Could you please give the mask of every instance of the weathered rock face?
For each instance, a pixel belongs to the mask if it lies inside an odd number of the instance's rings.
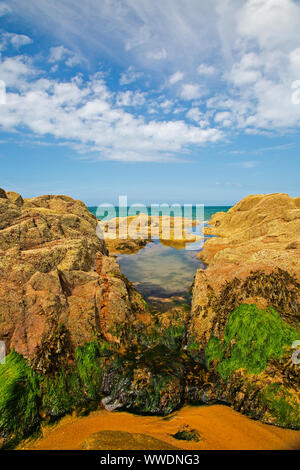
[[[192,308],[189,329],[189,340],[203,357],[210,361],[209,373],[211,386],[201,390],[206,402],[215,399],[227,401],[238,410],[270,423],[299,427],[299,405],[299,366],[291,362],[293,341],[300,339],[299,325],[300,317],[300,221],[299,198],[293,199],[285,194],[264,195],[249,196],[225,213],[217,213],[212,218],[207,233],[218,236],[207,240],[199,257],[208,265],[207,270],[198,270],[194,281]],[[256,361],[258,366],[252,370],[249,364]],[[273,337],[279,338],[278,345]]]
[[[210,222],[212,227],[206,229],[208,233],[218,236],[218,238],[213,238],[205,243],[205,247],[201,255],[202,260],[211,266],[218,264],[233,264],[238,265],[245,263],[254,265],[265,264],[299,273],[300,267],[298,262],[300,251],[300,209],[299,198],[294,199],[285,194],[272,194],[268,195],[248,196],[237,204],[226,213],[218,213],[213,216]]]
[[[271,194],[246,197],[226,213],[218,213],[213,216],[210,222],[211,227],[206,229],[207,233],[218,236],[206,241],[203,250],[199,255],[202,261],[209,266],[206,270],[198,270],[194,283],[192,312],[193,322],[193,328],[204,347],[214,330],[217,322],[220,327],[220,305],[226,308],[228,314],[241,303],[256,303],[263,308],[269,305],[282,309],[280,313],[292,324],[299,323],[300,317],[299,303],[300,299],[300,219],[299,198],[293,199],[289,196],[284,194]],[[284,275],[282,271],[289,273]],[[223,322],[223,328],[227,322]]]
[[[71,344],[73,349],[94,339],[96,335],[102,335],[105,339],[118,341],[121,326],[137,323],[148,324],[149,320],[141,297],[122,274],[115,259],[109,256],[104,242],[97,237],[96,232],[97,219],[91,214],[83,203],[66,196],[43,196],[36,198],[23,200],[17,193],[0,190],[0,340],[5,341],[8,352],[12,348],[27,358],[34,358],[36,349],[62,324],[69,330]]]

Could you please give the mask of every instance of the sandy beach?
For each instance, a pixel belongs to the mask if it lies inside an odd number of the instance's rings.
[[[91,413],[88,417],[78,418],[67,416],[54,428],[44,427],[42,439],[21,448],[33,450],[71,450],[80,449],[83,442],[92,434],[102,431],[125,431],[131,433],[138,433],[153,437],[178,449],[197,450],[295,450],[300,448],[300,431],[289,430],[269,425],[250,419],[224,405],[214,405],[198,407],[185,407],[165,418],[149,416],[140,416],[124,412],[110,412],[103,410]],[[191,442],[175,439],[172,435],[176,433],[181,426],[186,424],[197,430],[202,438],[199,442]],[[122,450],[127,449],[126,442],[122,442],[118,449],[111,450]]]

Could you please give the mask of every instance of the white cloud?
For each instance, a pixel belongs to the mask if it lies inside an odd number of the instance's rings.
[[[292,50],[289,55],[291,73],[293,77],[299,76],[299,80],[300,78],[300,47],[296,47],[298,48]]]
[[[207,76],[215,74],[215,68],[206,64],[200,64],[197,69],[197,73],[200,75],[207,75]]]
[[[49,62],[52,63],[58,62],[63,60],[69,54],[69,50],[62,46],[58,46],[56,47],[52,47],[50,50]]]
[[[127,107],[132,106],[136,107],[137,106],[142,106],[146,101],[146,97],[145,93],[139,92],[135,92],[128,90],[124,92],[119,92],[116,97],[116,103],[118,106],[122,106]]]
[[[160,61],[149,59],[148,54],[166,49],[169,63],[176,64],[171,70],[178,70],[183,63],[186,71],[186,64],[192,72],[196,69],[203,55],[215,50],[217,33],[215,21],[216,17],[214,2],[201,2],[197,0],[190,0],[186,2],[179,0],[124,0],[120,1],[116,0],[89,0],[88,5],[84,2],[64,0],[31,0],[27,3],[22,0],[10,0],[15,12],[24,20],[32,24],[36,27],[53,35],[57,41],[73,50],[80,49],[83,56],[89,55],[95,58],[105,55],[124,65],[124,51],[131,62],[138,69],[145,67],[153,70],[164,67],[164,60]]]
[[[169,83],[172,85],[180,81],[184,78],[184,73],[182,72],[178,71],[176,72],[170,76]]]
[[[147,54],[147,56],[149,59],[156,60],[161,60],[167,58],[167,53],[165,49],[164,48],[156,51],[152,51]]]
[[[25,35],[19,34],[12,34],[10,38],[10,40],[13,46],[18,49],[19,48],[26,45],[30,44],[33,42],[32,39]]]
[[[256,82],[261,78],[262,74],[260,70],[262,65],[262,61],[260,57],[255,53],[251,52],[252,53],[247,53],[241,57],[240,61],[233,64],[232,70],[230,72],[227,76],[235,85],[239,86],[248,85]]]
[[[200,121],[203,115],[199,108],[192,108],[186,113],[186,117],[189,119],[197,122]]]
[[[300,39],[300,31],[299,27],[300,21],[300,12],[299,5],[296,1],[290,0],[247,0],[237,14],[238,26],[238,33],[248,39],[257,41],[261,48],[267,50],[272,50],[279,47],[281,50],[299,45]]]
[[[130,66],[127,70],[127,71],[121,74],[120,81],[120,85],[127,85],[132,83],[136,81],[143,76],[143,73],[141,72],[137,72],[133,66]]]
[[[173,106],[173,102],[170,100],[166,99],[160,103],[160,107],[164,109],[169,109]]]
[[[191,100],[196,99],[202,96],[203,93],[202,92],[199,85],[193,84],[185,84],[182,86],[181,93],[181,98],[185,100]]]
[[[7,88],[16,87],[20,90],[26,89],[28,86],[27,80],[38,74],[37,70],[34,69],[31,62],[27,57],[21,56],[17,56],[15,57],[9,57],[2,59],[0,57],[0,74],[1,80],[5,82]],[[2,107],[1,110],[2,113]]]
[[[145,23],[144,25],[134,28],[129,36],[129,37],[125,42],[125,49],[126,51],[130,51],[137,48],[144,47],[146,44],[151,42],[151,33],[148,26]]]
[[[10,45],[12,45],[15,49],[19,49],[21,47],[33,43],[32,39],[25,35],[21,34],[12,33],[4,32],[1,36],[1,41],[0,50],[4,50]]]
[[[226,12],[230,12],[233,18],[235,22],[231,22],[231,31],[236,33],[232,35],[225,28],[227,44],[227,61],[229,68],[225,69],[224,78],[227,82],[227,98],[223,97],[215,98],[214,108],[216,112],[222,112],[222,108],[231,111],[232,126],[249,134],[268,133],[283,129],[292,129],[300,126],[300,106],[293,103],[293,82],[299,79],[300,7],[298,2],[290,0],[248,0],[238,5],[233,16],[232,10],[223,3],[222,17],[226,19]],[[210,107],[214,100],[209,100]]]
[[[196,107],[194,107],[190,109],[186,114],[187,119],[188,119],[195,122],[202,128],[206,128],[210,126],[209,117],[200,111],[200,109]]]
[[[68,49],[62,46],[56,46],[58,47],[54,47],[50,48],[49,62],[52,63],[62,62],[63,60],[67,66],[72,67],[82,62],[82,61],[79,56]]]
[[[221,112],[217,113],[214,117],[214,120],[215,122],[220,124],[224,127],[230,127],[228,126],[232,125],[232,113],[231,113],[227,111],[223,111],[225,112]]]
[[[299,80],[300,14],[300,2],[295,0],[218,0],[211,2],[172,0],[135,0],[109,1],[89,0],[88,8],[84,2],[64,0],[32,0],[28,2],[21,0],[11,0],[10,4],[15,14],[36,28],[53,35],[66,49],[82,51],[80,57],[90,56],[99,60],[99,56],[112,59],[121,66],[129,63],[133,65],[121,76],[120,84],[125,85],[133,83],[144,74],[148,79],[152,72],[156,87],[180,83],[167,91],[186,101],[183,105],[188,106],[190,100],[198,100],[203,94],[200,80],[207,82],[207,87],[216,87],[209,90],[208,108],[216,115],[223,112],[231,112],[230,118],[214,122],[221,127],[231,127],[239,132],[256,133],[298,129],[300,125],[300,106],[292,103],[294,90],[290,88],[293,81]],[[158,107],[149,103],[148,109],[155,113]],[[183,106],[182,102],[177,102],[174,114]],[[167,50],[167,60],[158,60],[165,55]],[[193,107],[199,106],[193,101]],[[157,59],[150,57],[157,54]],[[211,77],[215,80],[205,80]],[[174,95],[167,98],[174,99]]]
[[[99,159],[106,159],[128,161],[172,161],[192,147],[216,142],[223,138],[222,132],[214,127],[203,129],[180,120],[153,120],[147,121],[135,111],[135,107],[130,113],[126,109],[130,106],[141,105],[146,97],[140,92],[115,93],[109,89],[101,74],[94,75],[89,81],[85,82],[78,76],[68,81],[53,80],[35,77],[32,73],[32,67],[21,57],[7,59],[1,66],[11,73],[10,82],[20,86],[20,91],[8,91],[6,105],[1,108],[0,125],[5,131],[16,131],[21,127],[27,129],[32,138],[51,135],[60,143],[64,142],[81,152],[87,153],[96,152]],[[164,99],[160,103],[162,109],[170,107],[172,101]]]
[[[11,13],[11,8],[8,4],[4,2],[0,2],[0,17],[5,15]]]

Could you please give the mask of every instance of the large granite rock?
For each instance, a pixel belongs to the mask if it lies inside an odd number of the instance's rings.
[[[213,216],[205,233],[217,236],[205,242],[204,249],[199,255],[202,261],[207,264],[207,270],[199,269],[195,277],[189,333],[189,342],[210,364],[208,381],[211,385],[205,392],[207,402],[213,399],[225,400],[238,409],[267,422],[290,426],[300,426],[299,413],[299,365],[292,364],[293,339],[300,339],[299,325],[300,319],[300,198],[292,198],[285,194],[247,196],[226,213],[218,213]],[[247,367],[255,359],[259,365],[255,370]],[[290,406],[289,417],[280,409],[281,403],[287,412]],[[268,396],[261,395],[260,390],[267,390],[271,390]],[[274,404],[273,395],[283,401]],[[265,364],[261,357],[267,357]],[[280,419],[280,413],[286,417]]]
[[[220,307],[217,298],[224,307],[226,302],[227,315],[242,302],[257,303],[262,307],[271,306],[277,307],[288,322],[295,324],[299,323],[300,317],[300,310],[299,306],[300,294],[299,286],[300,280],[300,198],[294,199],[285,194],[248,196],[237,204],[226,213],[217,213],[212,218],[206,232],[216,236],[205,242],[204,249],[199,255],[202,261],[207,264],[207,270],[199,269],[194,282],[192,307],[193,327],[204,347],[216,327],[220,327]],[[288,292],[292,292],[290,301],[283,298],[284,292],[288,298]],[[228,305],[230,295],[230,299],[231,305]]]
[[[122,274],[114,257],[109,257],[105,242],[96,236],[97,219],[91,214],[83,203],[66,196],[52,196],[48,195],[24,200],[17,193],[0,190],[0,340],[5,341],[8,353],[12,347],[25,357],[33,359],[37,350],[53,333],[62,323],[69,332],[72,349],[93,340],[97,334],[110,341],[118,341],[120,327],[140,322],[146,325],[149,321],[142,298]]]

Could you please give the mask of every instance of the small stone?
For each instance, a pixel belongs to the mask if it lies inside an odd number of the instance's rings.
[[[197,430],[193,429],[188,425],[184,425],[179,428],[179,430],[171,437],[173,437],[178,440],[182,440],[199,442],[202,439],[200,434]]]

